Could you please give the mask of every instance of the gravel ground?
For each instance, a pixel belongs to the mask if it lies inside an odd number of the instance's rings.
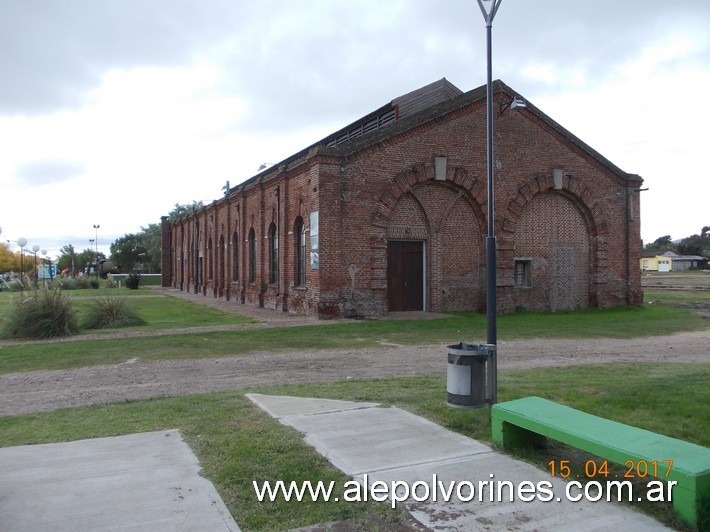
[[[173,396],[250,388],[254,386],[343,380],[349,378],[370,378],[415,375],[444,375],[446,371],[446,345],[408,347],[388,345],[377,349],[330,351],[290,351],[275,353],[256,353],[244,356],[186,360],[170,360],[145,363],[137,359],[122,364],[87,367],[77,369],[12,373],[0,375],[0,416],[50,411],[60,408],[166,396]],[[627,340],[607,339],[577,340],[551,339],[499,342],[498,366],[500,370],[540,367],[554,367],[611,362],[669,362],[710,363],[710,329],[661,337],[646,337]],[[283,313],[254,309],[251,314],[266,321],[262,326],[283,325],[303,326],[314,321],[308,318],[291,317]],[[176,292],[166,294],[234,310],[234,303]]]

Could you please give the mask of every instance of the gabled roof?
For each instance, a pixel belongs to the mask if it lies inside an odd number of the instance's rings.
[[[315,144],[335,147],[391,123],[416,114],[437,104],[446,102],[464,93],[443,77],[442,79],[399,97],[377,110],[341,129]]]
[[[664,256],[662,250],[642,250],[641,254],[642,258],[649,258],[660,257]]]
[[[415,128],[444,119],[450,114],[480,101],[486,101],[486,85],[482,86],[465,93],[444,78],[437,81],[399,97],[356,121],[326,137],[255,176],[235,188],[239,188],[248,184],[257,177],[274,172],[280,167],[305,156],[313,150],[333,150],[333,154],[349,155]],[[591,156],[603,166],[622,179],[640,184],[643,180],[640,176],[625,172],[548,116],[527,100],[525,112],[531,113],[567,142],[574,145]],[[511,97],[525,98],[498,79],[493,84],[493,93],[504,93]]]
[[[436,121],[451,113],[480,101],[484,102],[486,97],[486,89],[485,85],[465,93],[461,93],[457,96],[440,102],[411,115],[402,117],[394,123],[365,137],[357,139],[341,148],[348,153],[352,153],[390,137],[427,123]],[[598,161],[602,165],[621,178],[639,183],[643,181],[641,177],[636,174],[627,173],[621,169],[559,124],[528,101],[526,101],[526,111],[533,114],[568,142],[575,145]],[[495,80],[493,84],[493,94],[503,92],[512,98],[516,96],[525,99],[522,95],[515,91],[500,80]]]
[[[707,260],[706,257],[695,255],[682,255],[672,250],[656,249],[658,250],[642,250],[641,254],[643,258],[660,257],[669,258],[675,261],[686,261]]]
[[[705,257],[700,256],[696,255],[683,255],[671,250],[669,250],[662,254],[664,256],[672,258],[674,260],[684,261],[695,260],[705,260]]]

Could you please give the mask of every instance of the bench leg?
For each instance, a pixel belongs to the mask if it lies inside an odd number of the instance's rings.
[[[501,448],[520,447],[538,447],[543,445],[545,441],[545,437],[497,418],[492,418],[492,438],[494,443]]]
[[[710,476],[703,477],[688,479],[684,481],[679,481],[677,485],[673,487],[672,497],[673,507],[676,513],[687,523],[694,527],[700,527],[702,520],[706,526],[710,521]]]

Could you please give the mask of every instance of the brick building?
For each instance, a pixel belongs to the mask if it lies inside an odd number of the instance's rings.
[[[225,192],[224,196],[192,214],[162,223],[163,286],[229,299],[238,304],[255,305],[322,317],[383,315],[390,311],[485,309],[485,242],[487,231],[485,86],[464,93],[444,79],[396,99],[348,126]],[[559,310],[641,303],[640,270],[639,176],[624,172],[532,105],[512,110],[509,103],[519,95],[499,80],[494,83],[495,210],[498,310]]]

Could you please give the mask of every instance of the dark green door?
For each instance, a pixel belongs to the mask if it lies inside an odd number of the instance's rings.
[[[420,241],[389,241],[388,246],[388,311],[419,311],[424,310],[424,243]]]

